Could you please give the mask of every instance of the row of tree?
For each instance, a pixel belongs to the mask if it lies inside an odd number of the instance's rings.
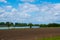
[[[0,27],[21,27],[26,26],[30,26],[31,29],[33,25],[34,26],[45,27],[60,27],[60,24],[55,23],[43,24],[36,24],[28,23],[30,24],[24,23],[18,23],[6,22],[0,22]]]

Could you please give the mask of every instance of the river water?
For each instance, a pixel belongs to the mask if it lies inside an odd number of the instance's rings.
[[[21,28],[19,29],[24,28],[31,28],[28,26],[24,27],[0,27],[0,30],[7,29],[16,29]],[[41,28],[38,26],[32,26],[32,28]]]

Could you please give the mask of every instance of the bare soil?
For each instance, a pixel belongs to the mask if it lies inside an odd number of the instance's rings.
[[[0,30],[0,40],[37,40],[39,38],[49,37],[60,36],[60,28],[39,28],[35,29],[20,29],[8,30]]]

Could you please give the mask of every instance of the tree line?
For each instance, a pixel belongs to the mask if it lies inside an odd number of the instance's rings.
[[[0,22],[0,27],[21,27],[30,26],[31,29],[33,25],[34,26],[45,27],[60,27],[60,24],[56,23],[52,23],[46,24],[38,24],[26,23],[18,23],[6,22]]]

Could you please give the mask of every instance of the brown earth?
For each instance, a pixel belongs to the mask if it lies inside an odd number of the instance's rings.
[[[48,37],[60,36],[60,28],[39,28],[35,29],[21,29],[9,30],[0,30],[0,40],[35,40],[39,38]]]

